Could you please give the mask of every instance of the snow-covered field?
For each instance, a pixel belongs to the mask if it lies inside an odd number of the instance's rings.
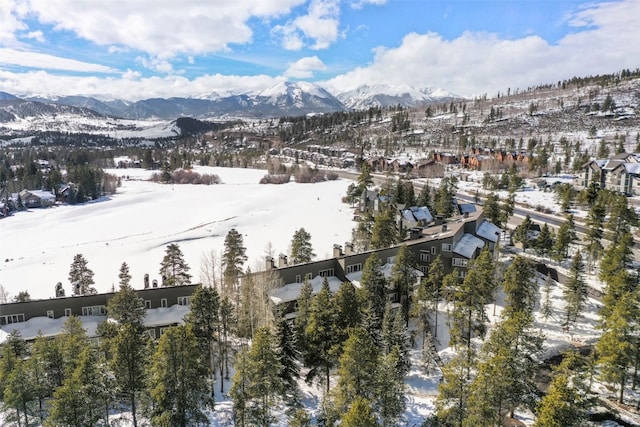
[[[349,241],[353,225],[351,208],[340,201],[350,181],[342,180],[313,184],[261,185],[257,182],[266,172],[262,170],[198,167],[196,172],[219,175],[223,183],[218,185],[166,185],[146,181],[152,172],[135,169],[116,169],[106,171],[123,176],[122,185],[115,195],[82,205],[56,207],[19,212],[0,222],[0,283],[11,297],[26,289],[33,298],[53,298],[55,283],[62,282],[68,295],[72,291],[67,277],[74,255],[80,253],[88,260],[88,265],[95,273],[97,291],[108,291],[117,284],[120,264],[126,261],[130,267],[133,287],[142,289],[144,273],[160,282],[159,266],[168,244],[178,243],[190,267],[194,282],[198,282],[202,254],[212,250],[220,253],[224,247],[224,239],[229,229],[236,228],[243,236],[249,260],[246,265],[255,271],[264,267],[265,249],[270,242],[275,255],[288,252],[293,233],[302,226],[311,234],[313,247],[319,259],[331,254],[333,245]]]

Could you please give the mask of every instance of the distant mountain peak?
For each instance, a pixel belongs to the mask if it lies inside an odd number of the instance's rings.
[[[396,105],[400,105],[404,107],[417,107],[428,103],[439,102],[444,100],[457,99],[462,98],[443,89],[435,88],[419,88],[406,84],[391,85],[383,84],[374,84],[372,85],[362,85],[355,89],[337,94],[337,98],[349,109],[364,109],[372,107],[386,107]]]

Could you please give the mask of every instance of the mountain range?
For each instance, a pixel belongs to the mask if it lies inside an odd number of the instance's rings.
[[[346,110],[397,105],[410,108],[417,107],[431,103],[462,99],[457,96],[441,89],[422,89],[409,86],[388,86],[384,85],[364,86],[348,92],[334,94],[315,84],[304,82],[280,82],[264,90],[252,93],[229,93],[221,94],[214,92],[202,97],[186,98],[153,98],[134,102],[123,100],[100,100],[96,98],[81,96],[47,97],[38,96],[21,98],[5,92],[0,92],[0,123],[4,123],[35,116],[42,116],[60,114],[76,114],[93,118],[97,115],[127,119],[142,120],[154,119],[169,120],[185,116],[204,119],[237,117],[244,118],[263,118],[327,113]]]

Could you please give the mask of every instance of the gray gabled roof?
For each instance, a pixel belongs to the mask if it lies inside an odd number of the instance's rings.
[[[461,255],[469,259],[473,258],[476,250],[484,248],[484,241],[473,235],[466,232],[459,241],[454,245],[453,250],[454,253]]]

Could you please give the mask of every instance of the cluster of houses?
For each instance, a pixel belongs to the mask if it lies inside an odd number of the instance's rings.
[[[496,170],[505,164],[509,165],[513,163],[520,164],[527,164],[530,160],[531,154],[527,152],[523,151],[518,152],[514,151],[498,150],[487,148],[476,147],[471,149],[469,153],[465,153],[460,157],[459,164],[466,168],[476,170]]]
[[[309,145],[306,150],[285,147],[280,149],[276,148],[272,148],[268,151],[270,156],[281,155],[298,160],[307,160],[319,165],[346,168],[355,166],[355,154],[343,148],[337,148],[314,145]]]
[[[583,188],[587,188],[594,181],[600,188],[607,189],[629,196],[640,196],[640,153],[621,153],[607,159],[601,159],[593,160],[583,165],[583,173],[581,177],[580,184]]]

